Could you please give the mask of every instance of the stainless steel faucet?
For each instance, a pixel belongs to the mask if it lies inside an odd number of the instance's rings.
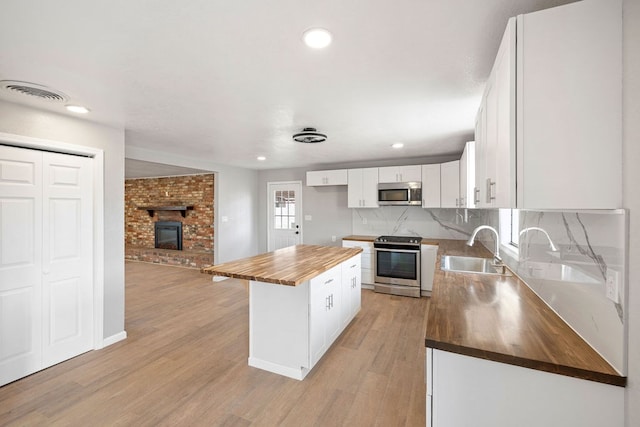
[[[557,253],[558,249],[553,242],[550,237],[548,233],[543,229],[539,227],[528,227],[520,231],[519,235],[521,236],[527,232],[532,231],[539,231],[543,233],[547,238],[548,239],[551,250],[552,251]]]
[[[485,229],[491,230],[495,235],[495,245],[494,260],[494,264],[499,267],[503,266],[503,262],[499,252],[500,240],[498,232],[495,228],[487,225],[483,225],[476,228],[467,242],[467,246],[473,246],[477,233],[482,230]]]

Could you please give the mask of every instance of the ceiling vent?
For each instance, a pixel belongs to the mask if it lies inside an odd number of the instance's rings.
[[[7,80],[2,80],[0,83],[0,89],[16,94],[24,95],[58,103],[66,103],[69,98],[61,92],[38,84],[28,82]]]
[[[320,133],[314,128],[308,127],[310,128],[304,128],[302,132],[293,135],[293,139],[297,142],[306,143],[317,143],[325,141],[327,139],[327,135]]]

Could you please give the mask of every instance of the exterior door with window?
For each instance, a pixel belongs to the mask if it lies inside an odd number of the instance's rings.
[[[302,229],[301,225],[302,207],[302,182],[280,182],[268,183],[269,204],[268,215],[268,250],[270,251],[302,243]]]

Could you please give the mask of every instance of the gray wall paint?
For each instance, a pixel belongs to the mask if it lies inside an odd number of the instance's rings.
[[[292,181],[301,181],[303,186],[302,202],[303,206],[303,215],[312,215],[312,221],[302,221],[303,233],[303,243],[333,246],[340,246],[342,237],[351,234],[351,211],[347,206],[347,186],[306,187],[306,168],[291,169],[271,170],[261,171],[258,176],[259,184],[258,218],[260,239],[259,246],[260,252],[267,252],[267,210],[268,204],[267,183],[271,182]],[[331,242],[331,236],[336,236],[336,242]]]
[[[63,115],[34,109],[16,104],[0,101],[0,131],[25,136],[52,140],[101,149],[104,151],[104,318],[104,339],[124,331],[124,131]]]
[[[258,254],[258,226],[257,217],[258,207],[256,203],[259,199],[257,190],[258,172],[254,170],[233,167],[217,164],[207,159],[193,158],[160,152],[131,146],[126,146],[126,159],[139,160],[180,166],[214,172],[215,176],[214,211],[214,253],[215,263],[221,263]],[[229,221],[223,222],[222,217],[226,217]]]
[[[626,390],[626,414],[625,418],[627,427],[640,425],[640,354],[640,261],[640,201],[640,192],[637,187],[640,180],[640,170],[637,165],[640,160],[640,95],[640,24],[640,0],[624,0],[623,5],[623,159],[623,203],[625,208],[629,210],[628,287],[628,383]]]

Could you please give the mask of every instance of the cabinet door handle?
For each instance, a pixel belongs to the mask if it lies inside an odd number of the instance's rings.
[[[491,203],[493,199],[494,201],[495,199],[495,195],[493,194],[495,187],[496,182],[491,181],[491,178],[487,178],[487,184],[486,182],[487,188],[487,200],[486,198],[487,203]]]
[[[326,281],[325,282],[324,284],[326,285],[332,282],[333,282],[334,279],[332,278]]]
[[[358,265],[356,264],[355,264],[350,267],[350,268],[354,268]]]
[[[480,190],[478,187],[474,187],[474,205],[476,205],[480,203]]]
[[[330,310],[330,299],[328,295],[325,299],[326,303],[326,306],[325,307],[327,311]]]

